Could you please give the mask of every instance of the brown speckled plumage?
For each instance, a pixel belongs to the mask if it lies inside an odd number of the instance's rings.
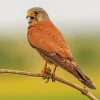
[[[30,8],[32,9],[28,10],[28,16],[26,16],[30,18],[29,21],[28,33],[27,36],[28,40],[32,47],[33,47],[42,55],[45,60],[59,66],[65,70],[70,72],[73,75],[80,81],[87,86],[92,89],[95,89],[95,87],[87,76],[84,75],[82,71],[81,71],[79,67],[74,60],[70,49],[67,42],[66,43],[61,33],[50,20],[48,16],[48,15],[45,10],[44,10],[40,8],[36,7],[34,8]]]

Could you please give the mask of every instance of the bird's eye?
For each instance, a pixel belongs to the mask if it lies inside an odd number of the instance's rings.
[[[37,10],[36,12],[35,10],[35,14],[38,14]]]

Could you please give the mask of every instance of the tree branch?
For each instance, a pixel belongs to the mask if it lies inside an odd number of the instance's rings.
[[[89,98],[91,99],[89,100],[98,100],[94,95],[85,88],[82,87],[78,85],[67,80],[65,80],[59,77],[54,75],[53,78],[55,80],[59,82],[63,83],[72,87],[78,90],[84,95],[85,95]],[[17,70],[5,69],[0,69],[0,74],[7,73],[16,74],[29,76],[38,77],[44,77],[42,78],[49,80],[51,78],[51,74],[47,72],[45,75],[40,75],[42,74],[30,72]],[[46,75],[47,77],[47,73],[49,77],[47,78],[49,79],[47,79]]]

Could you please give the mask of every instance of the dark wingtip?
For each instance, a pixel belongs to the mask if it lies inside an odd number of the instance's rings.
[[[80,80],[83,84],[92,89],[96,89],[96,88],[90,80]]]
[[[85,75],[84,75],[80,69],[78,67],[76,71],[77,71],[77,73],[78,76],[77,77],[83,84],[92,89],[96,89],[96,88],[93,84],[91,80]]]
[[[93,85],[94,84],[89,82],[89,84],[87,86],[92,89],[96,89],[97,88]]]
[[[93,85],[91,89],[95,89],[97,88]]]

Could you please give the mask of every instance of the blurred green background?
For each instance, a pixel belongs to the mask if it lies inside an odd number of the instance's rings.
[[[80,65],[81,70],[92,80],[95,85],[97,89],[96,90],[92,90],[88,89],[99,99],[100,99],[100,1],[98,0],[58,0],[60,1],[54,0],[29,0],[31,1],[26,0],[20,1],[22,0],[1,0],[0,3],[0,68],[4,68],[22,70],[36,72],[40,72],[43,67],[45,63],[45,62],[40,56],[29,44],[27,40],[27,22],[25,18],[27,10],[32,7],[39,6],[39,7],[43,7],[49,14],[50,18],[54,23],[62,32],[65,38],[65,40],[68,40],[71,49],[74,57],[79,65]],[[0,100],[90,100],[85,96],[83,95],[78,91],[68,86],[58,82],[50,82],[46,84],[45,81],[40,78],[31,77],[19,75],[5,74],[0,74]],[[76,83],[82,86],[84,85],[79,82],[79,81],[70,74],[66,72],[59,67],[58,67],[56,72],[56,76],[57,75],[63,78]],[[48,65],[53,69],[54,66]]]
[[[81,100],[89,100],[79,92],[78,91],[73,89],[70,87],[60,83],[56,82],[52,83],[53,82],[49,82],[47,85],[41,78],[37,78],[24,76],[7,74],[3,74],[1,75],[0,76],[0,96],[1,100],[34,100],[32,99],[41,100],[41,99],[48,100],[56,100],[54,99],[61,100],[67,100],[65,99],[72,100],[76,100],[74,99]],[[44,65],[44,63],[45,63],[37,52],[30,47],[32,46],[29,45],[26,37],[22,38],[23,37],[3,37],[1,38],[0,39],[0,68],[5,68],[23,70],[37,72],[39,72]],[[84,35],[82,36],[77,36],[71,37],[73,36],[67,36],[67,37],[74,56],[75,57],[77,62],[81,67],[81,68],[91,79],[95,85],[97,89],[95,90],[90,90],[93,94],[99,98],[100,98],[100,53],[100,40],[98,36],[94,36]],[[82,86],[84,86],[79,82],[73,76],[59,68],[58,68],[56,73],[57,75],[76,83]],[[65,36],[66,38],[66,35],[64,35]]]

